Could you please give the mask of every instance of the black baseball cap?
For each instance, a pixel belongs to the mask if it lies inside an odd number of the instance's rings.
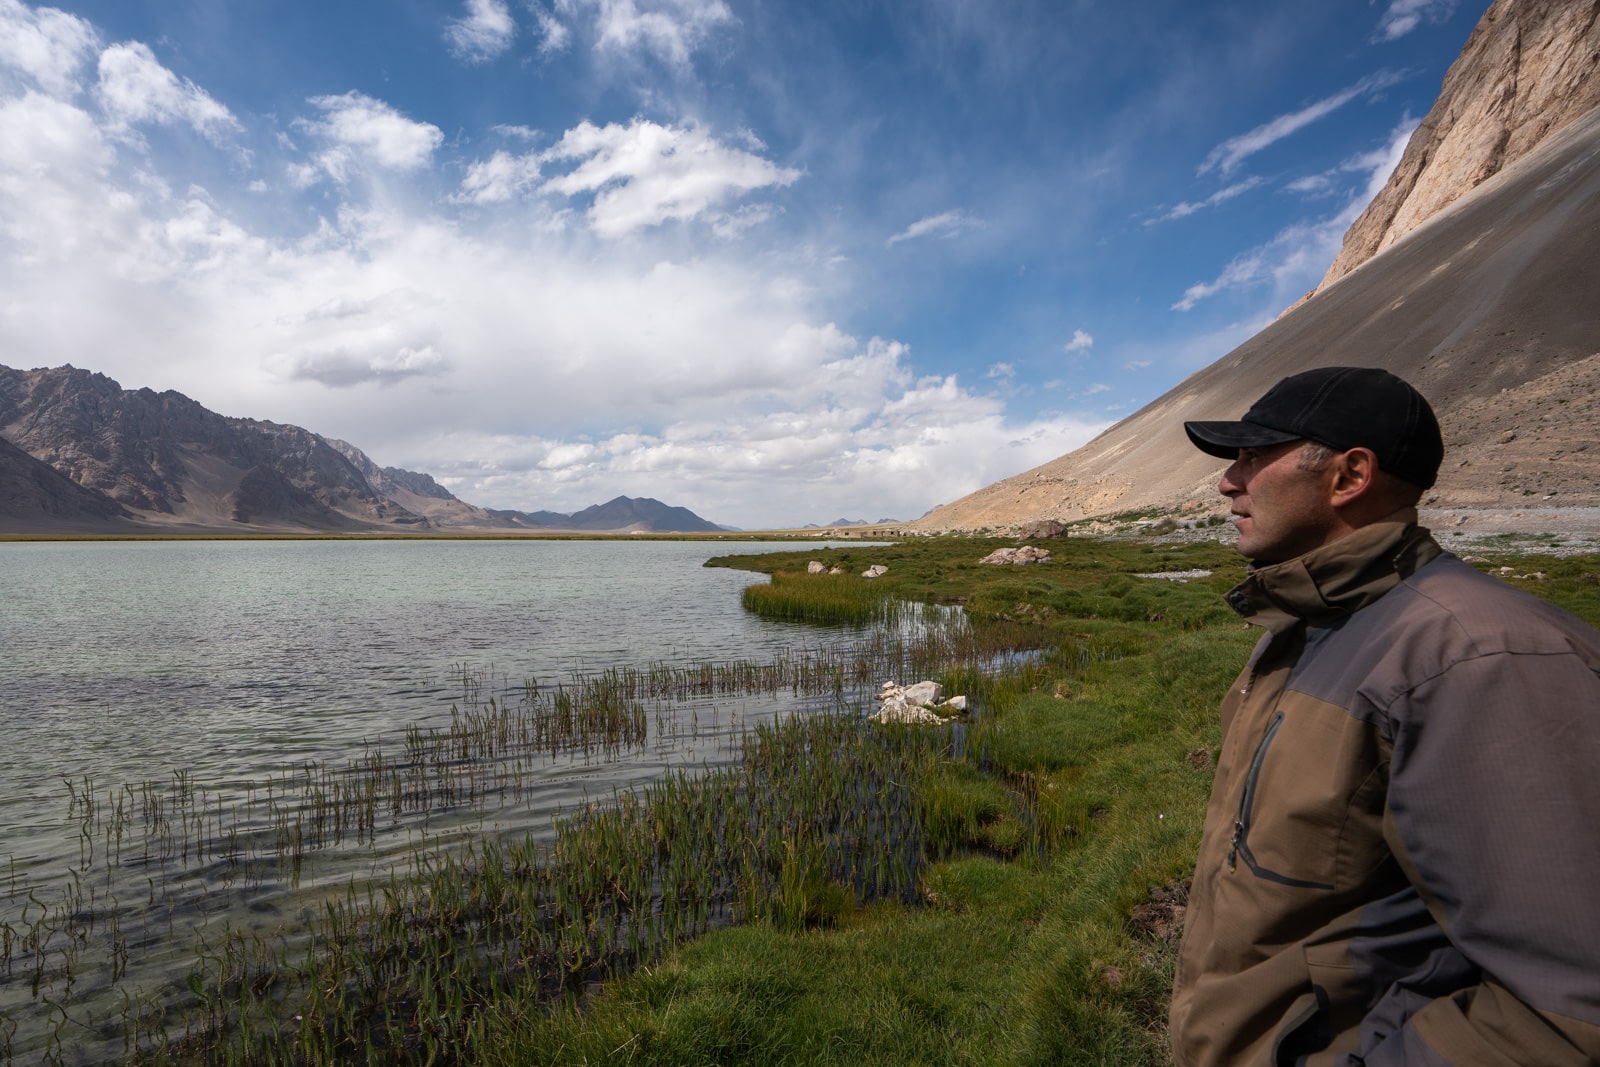
[[[1233,460],[1239,449],[1269,447],[1297,440],[1309,440],[1340,451],[1363,446],[1373,452],[1381,469],[1425,490],[1434,484],[1443,456],[1442,436],[1435,416],[1427,401],[1409,383],[1379,368],[1323,367],[1292,375],[1275,384],[1237,421],[1186,421],[1186,435],[1202,452]]]

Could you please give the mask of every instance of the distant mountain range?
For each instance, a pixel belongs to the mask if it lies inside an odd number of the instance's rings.
[[[354,445],[290,425],[218,415],[177,391],[127,390],[109,377],[70,366],[22,371],[0,366],[0,533],[262,532],[456,531],[711,532],[721,528],[687,510],[647,498],[619,497],[572,514],[486,509],[459,500],[427,474],[377,465]]]

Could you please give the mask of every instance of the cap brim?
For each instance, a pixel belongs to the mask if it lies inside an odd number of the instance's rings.
[[[1269,447],[1300,439],[1297,435],[1253,423],[1237,421],[1189,421],[1183,424],[1188,437],[1197,448],[1211,455],[1230,460],[1236,458],[1239,449]]]

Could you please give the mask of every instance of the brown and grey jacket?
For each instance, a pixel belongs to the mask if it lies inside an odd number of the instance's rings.
[[[1256,570],[1227,596],[1232,607],[1267,631],[1222,706],[1222,747],[1193,886],[1171,1009],[1171,1041],[1180,1067],[1283,1064],[1396,1065],[1579,1065],[1600,1063],[1600,634],[1584,623],[1445,554],[1407,510],[1292,561]]]

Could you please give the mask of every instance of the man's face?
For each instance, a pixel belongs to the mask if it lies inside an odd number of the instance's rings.
[[[1258,562],[1275,563],[1294,558],[1333,539],[1337,517],[1329,501],[1328,477],[1323,471],[1302,469],[1302,451],[1309,442],[1298,441],[1272,447],[1240,449],[1236,461],[1223,473],[1218,490],[1232,501],[1233,522],[1239,532],[1238,552]]]

